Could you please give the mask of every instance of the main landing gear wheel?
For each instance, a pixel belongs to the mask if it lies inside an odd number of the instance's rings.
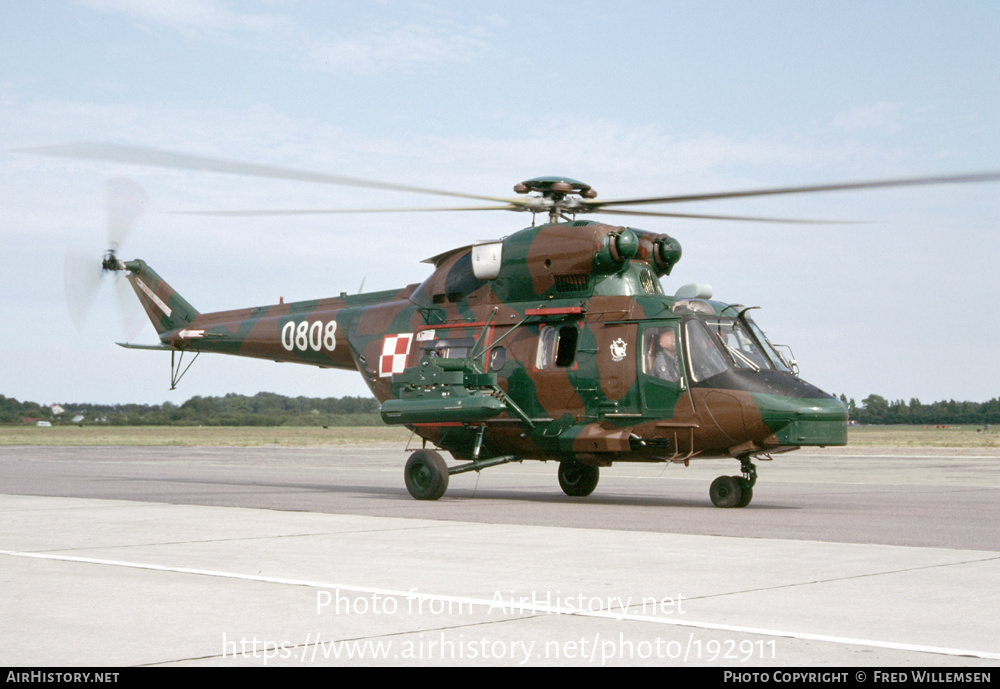
[[[753,496],[753,490],[751,481],[743,477],[735,477],[740,486],[741,494],[741,498],[739,502],[736,506],[742,508],[750,504]]]
[[[742,477],[722,476],[714,480],[710,487],[710,497],[715,507],[746,507],[752,497],[752,490],[749,486],[749,481],[746,482],[748,497],[744,500]]]
[[[404,476],[407,489],[413,498],[420,500],[436,500],[443,496],[447,489],[449,477],[447,465],[439,453],[431,450],[418,450],[409,457],[404,470]]]
[[[574,459],[560,462],[558,473],[558,477],[560,485],[565,494],[575,497],[584,497],[590,495],[597,486],[599,478],[599,469],[581,463]]]

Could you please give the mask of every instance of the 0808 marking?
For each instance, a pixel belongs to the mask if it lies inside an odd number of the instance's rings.
[[[290,321],[283,326],[281,332],[281,344],[288,351],[298,350],[303,351],[320,351],[324,349],[331,352],[335,350],[337,324],[334,319],[328,322],[316,321],[311,322],[305,321],[298,322]]]

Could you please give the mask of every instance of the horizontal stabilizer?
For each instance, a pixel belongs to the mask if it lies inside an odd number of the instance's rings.
[[[124,343],[118,342],[118,346],[129,349],[151,350],[162,351],[175,351],[174,347],[164,344],[152,344],[148,345],[128,343]]]

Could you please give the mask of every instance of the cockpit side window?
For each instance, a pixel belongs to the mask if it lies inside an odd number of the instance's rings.
[[[687,387],[688,376],[685,372],[684,365],[682,326],[673,319],[669,322],[651,323],[642,326],[640,343],[641,349],[637,361],[638,366],[642,408],[656,414],[672,412]]]
[[[647,328],[643,334],[643,373],[670,382],[678,382],[680,378],[680,361],[678,357],[677,345],[678,341],[676,330],[671,326],[659,328]]]

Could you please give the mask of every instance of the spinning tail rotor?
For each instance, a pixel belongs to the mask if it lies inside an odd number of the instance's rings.
[[[105,192],[107,237],[102,259],[96,252],[82,250],[72,250],[67,253],[65,264],[65,286],[67,301],[71,317],[78,331],[83,331],[93,307],[101,299],[101,292],[106,291],[108,282],[112,282],[125,330],[130,335],[134,335],[141,326],[142,312],[136,308],[131,287],[120,279],[124,266],[118,258],[117,253],[129,235],[148,204],[148,195],[137,183],[124,178],[116,178],[108,181]]]

